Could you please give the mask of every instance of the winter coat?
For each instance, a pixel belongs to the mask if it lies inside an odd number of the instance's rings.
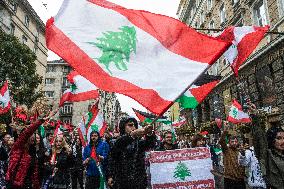
[[[110,154],[109,165],[109,171],[110,177],[112,177],[114,181],[114,189],[145,189],[147,186],[147,179],[145,167],[145,152],[146,150],[154,147],[156,139],[155,135],[148,136],[144,139],[135,139],[128,135],[123,135],[115,142]]]
[[[56,154],[56,162],[57,162],[55,166],[57,169],[53,178],[53,187],[56,188],[67,188],[69,184],[69,178],[68,171],[70,163],[70,157],[67,152],[64,149],[60,151],[62,152]]]
[[[31,156],[29,152],[25,149],[25,144],[26,144],[28,140],[37,129],[42,123],[42,121],[38,120],[37,122],[32,124],[22,133],[20,135],[14,144],[11,150],[10,155],[10,159],[7,172],[6,175],[6,179],[13,187],[14,188],[19,188],[23,187],[26,181],[27,174],[30,178],[29,179],[33,186],[33,189],[39,189],[40,187],[39,177],[38,172],[38,163],[36,158]]]
[[[255,151],[256,157],[258,158],[263,176],[265,179],[267,183],[267,185],[277,189],[284,189],[284,158],[283,154],[279,154],[272,149],[268,149],[268,143],[266,135],[265,124],[265,120],[261,118],[261,116],[252,115],[253,125],[252,129],[253,139],[253,143]]]
[[[107,160],[109,152],[109,147],[108,143],[104,142],[99,139],[95,147],[96,147],[96,153],[97,157],[99,155],[104,157],[104,159],[101,163],[101,164],[103,168],[102,172],[103,171],[104,173],[107,165],[104,162],[104,160]],[[94,161],[96,160],[91,159],[87,165],[87,169],[86,175],[89,176],[100,176],[100,173],[97,164],[98,163]],[[91,157],[91,153],[92,147],[89,143],[84,149],[83,156],[83,161],[87,160],[86,159]]]
[[[83,169],[83,161],[82,146],[80,145],[75,144],[77,143],[73,143],[72,148],[72,164],[71,171],[74,170],[78,170]]]

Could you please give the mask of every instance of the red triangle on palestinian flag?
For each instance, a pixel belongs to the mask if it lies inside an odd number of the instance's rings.
[[[202,85],[200,86],[193,86],[180,97],[178,101],[180,104],[182,108],[188,108],[193,109],[197,107],[197,105],[201,103],[215,87],[219,82],[219,80],[216,80]]]
[[[59,106],[63,106],[64,102],[68,101],[69,102],[76,102],[83,101],[87,100],[94,99],[98,98],[99,96],[98,88],[88,80],[82,76],[80,75],[75,71],[71,72],[70,72],[67,77],[68,81],[71,83],[70,88],[65,91],[64,92],[60,100]]]
[[[1,89],[0,90],[0,114],[3,114],[8,112],[11,106],[10,97],[8,86],[8,82],[6,81],[5,81]]]
[[[145,116],[144,116],[135,109],[133,107],[132,109],[139,120],[140,122],[144,122],[146,118]]]
[[[225,41],[208,36],[198,32],[178,20],[165,16],[139,10],[128,9],[104,0],[75,0],[73,1],[65,1],[62,6],[58,15],[48,21],[46,25],[46,37],[47,47],[65,60],[81,75],[87,79],[99,88],[105,91],[119,93],[132,98],[148,109],[152,113],[159,115],[166,111],[183,91],[190,86],[199,75],[207,70],[223,53],[232,44]]]
[[[242,110],[242,106],[234,99],[230,110],[229,115],[227,119],[227,121],[228,121],[235,124],[240,123],[250,123],[251,121],[251,119],[249,115]]]
[[[269,30],[269,26],[262,27],[254,26],[246,26],[238,27],[232,26],[227,28],[222,32],[223,33],[216,38],[220,39],[225,40],[232,43],[231,47],[224,53],[225,56],[230,63],[233,70],[236,76],[238,76],[238,72],[239,68],[247,59],[251,53],[252,53],[259,43],[264,37],[265,33]]]

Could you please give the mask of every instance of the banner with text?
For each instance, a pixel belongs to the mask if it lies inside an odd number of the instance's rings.
[[[211,159],[210,150],[204,146],[200,148],[196,148],[176,150],[165,151],[157,152],[151,152],[150,158],[150,162],[151,184],[153,189],[214,189],[214,175],[210,172],[212,169],[212,163]]]

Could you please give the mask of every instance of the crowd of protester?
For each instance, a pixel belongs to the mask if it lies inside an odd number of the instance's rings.
[[[153,150],[159,151],[172,150],[183,148],[189,148],[206,147],[210,148],[212,160],[212,172],[215,176],[216,188],[234,189],[257,188],[284,189],[284,131],[282,125],[276,125],[266,130],[266,122],[256,111],[252,111],[251,115],[253,119],[251,136],[247,138],[241,138],[228,132],[225,126],[221,135],[216,135],[212,138],[198,133],[189,139],[179,138],[174,142],[172,131],[163,131],[162,140],[158,140],[151,125],[139,128],[136,118],[123,118],[119,124],[119,131],[112,134],[107,132],[102,136],[96,131],[90,132],[89,143],[84,146],[77,130],[54,136],[51,132],[42,137],[38,131],[39,126],[50,117],[40,118],[13,136],[7,133],[2,134],[2,139],[0,145],[0,188],[30,189],[49,188],[53,189],[74,188],[98,189],[104,180],[108,189],[143,189],[150,188],[149,180],[145,168],[146,164],[145,157],[145,152]]]

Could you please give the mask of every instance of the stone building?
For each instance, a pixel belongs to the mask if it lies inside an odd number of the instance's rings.
[[[45,39],[45,25],[37,14],[27,0],[0,0],[0,28],[7,33],[16,36],[19,40],[21,42],[26,45],[35,53],[37,58],[36,63],[36,69],[38,74],[44,78],[47,61],[47,52],[48,50],[46,46]]]
[[[208,73],[223,76],[223,79],[215,89],[197,109],[193,111],[193,120],[198,124],[218,118],[226,119],[233,98],[237,98],[242,103],[246,95],[256,104],[258,108],[266,111],[269,115],[269,120],[272,125],[277,122],[284,124],[284,45],[284,0],[189,0],[181,0],[177,13],[180,20],[193,28],[202,29],[218,29],[222,30],[227,27],[232,25],[237,26],[254,25],[259,26],[270,25],[270,31],[279,32],[275,34],[267,33],[264,38],[252,54],[243,65],[240,69],[239,73],[240,83],[237,82],[228,64],[227,60],[222,57],[208,70]],[[207,34],[213,34],[214,32],[206,30],[200,30]]]
[[[65,90],[69,88],[70,84],[67,79],[67,75],[73,70],[65,61],[61,59],[61,60],[48,61],[47,66],[45,78],[45,84],[44,89],[45,95],[48,99],[50,104],[54,109],[58,108],[59,102],[62,95]],[[95,100],[89,100],[87,101],[70,103],[66,102],[63,107],[61,107],[57,118],[66,123],[72,123],[72,125],[77,125],[81,121],[82,115],[84,115],[88,112],[88,108],[95,103]],[[119,102],[116,97],[115,93],[107,93],[100,90],[99,109],[103,111],[104,117],[110,128],[114,127],[117,123],[119,115],[121,110]]]

